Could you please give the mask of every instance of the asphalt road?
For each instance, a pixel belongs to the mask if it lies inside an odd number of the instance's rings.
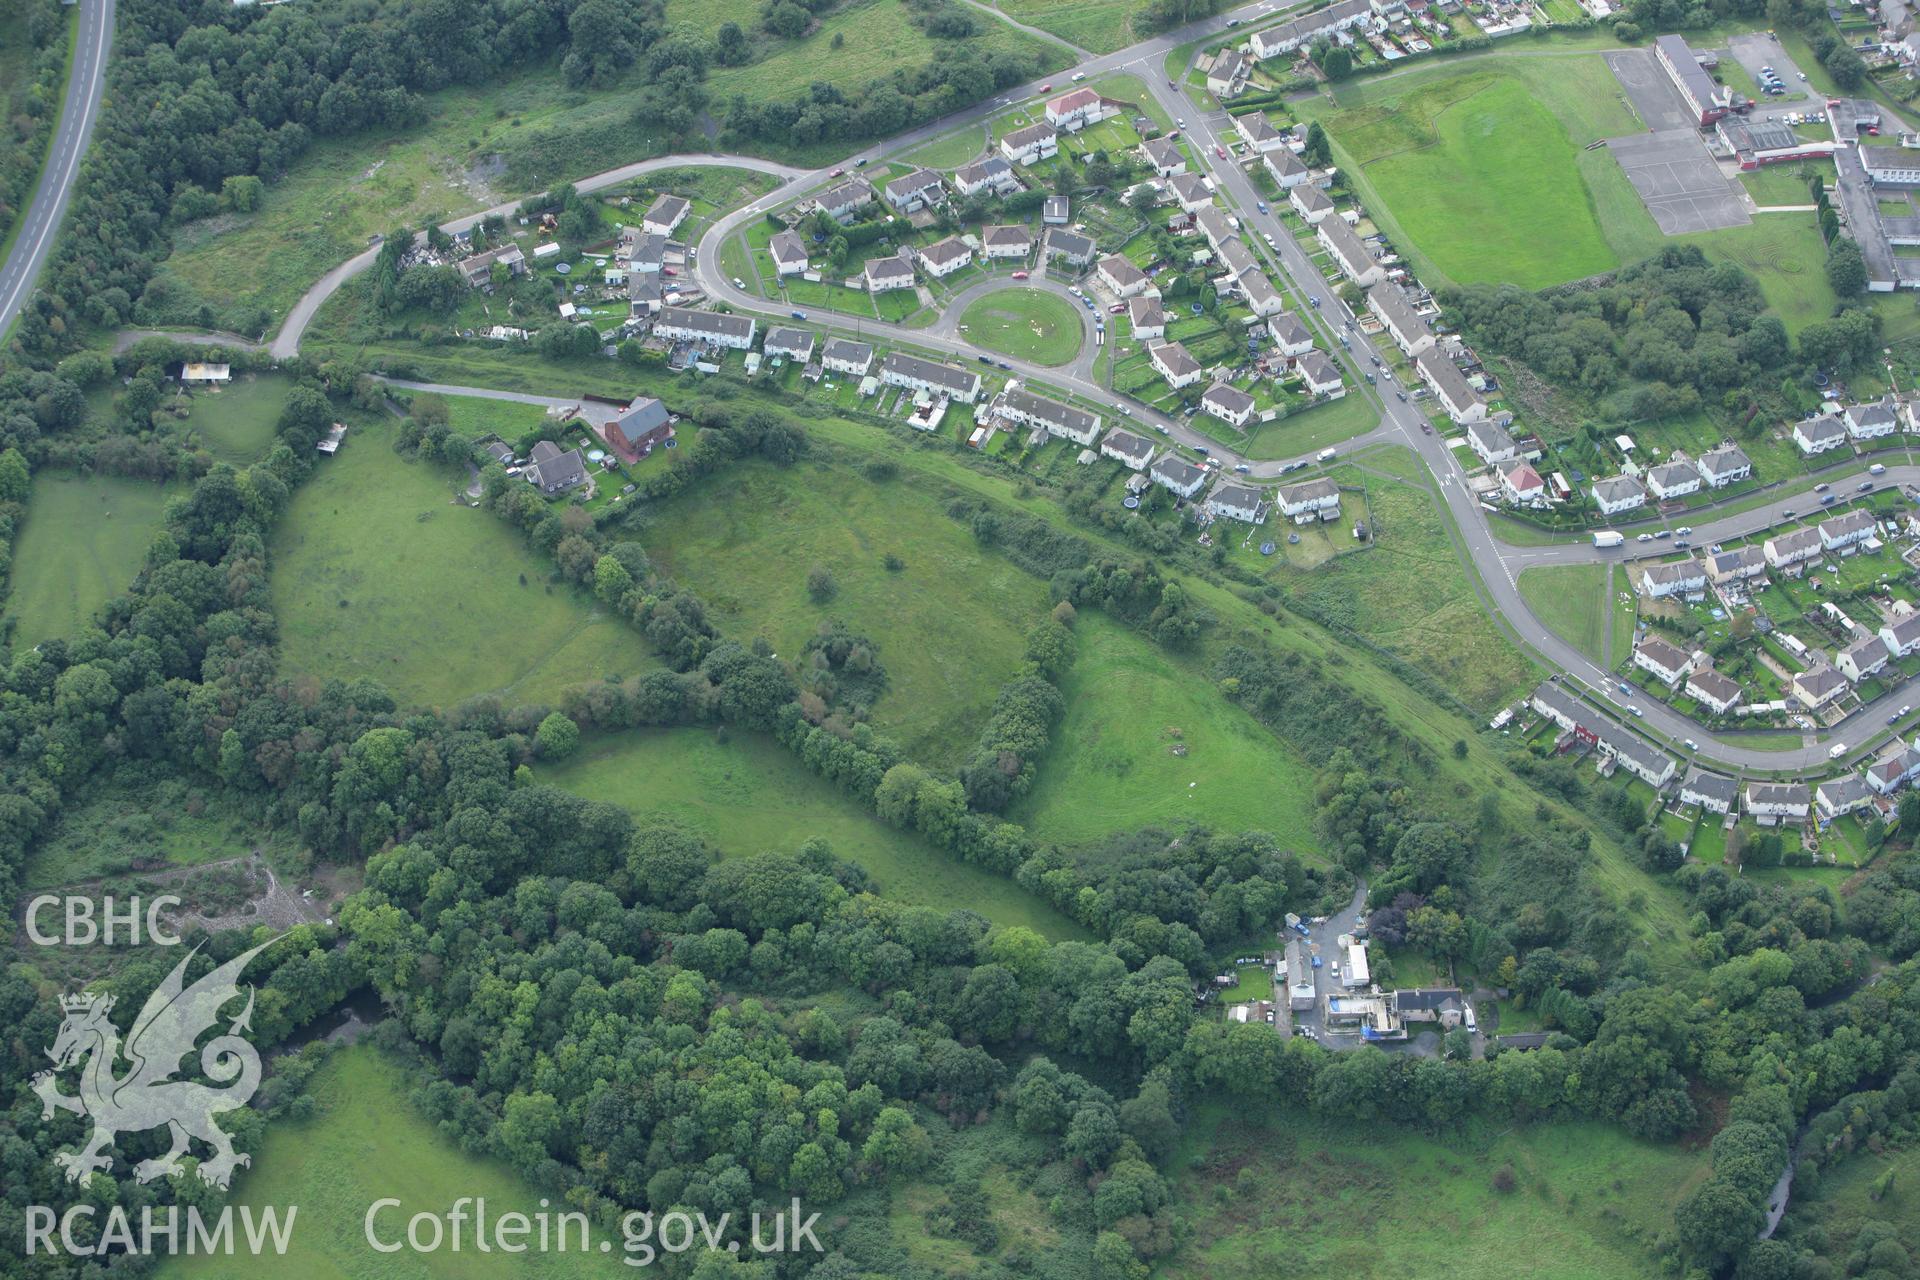
[[[6,261],[0,265],[0,337],[4,336],[31,296],[36,282],[51,252],[99,113],[114,25],[115,0],[81,0],[75,49],[60,117],[47,162]]]

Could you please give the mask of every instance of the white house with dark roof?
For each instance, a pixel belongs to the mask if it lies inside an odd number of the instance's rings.
[[[1252,396],[1241,390],[1226,384],[1216,383],[1201,395],[1200,406],[1202,410],[1237,428],[1243,428],[1253,418],[1256,402]]]
[[[1203,487],[1209,475],[1205,469],[1191,465],[1168,453],[1151,463],[1149,470],[1150,479],[1183,499],[1190,499]]]
[[[1150,291],[1157,294],[1157,290],[1153,289],[1151,279],[1136,265],[1122,254],[1108,254],[1099,261],[1096,276],[1117,298],[1124,300]]]
[[[1686,693],[1715,714],[1724,716],[1732,712],[1741,703],[1742,687],[1734,680],[1716,671],[1701,670],[1690,673],[1685,688]]]
[[[1696,468],[1709,488],[1716,489],[1750,478],[1752,474],[1752,464],[1743,451],[1736,446],[1729,444],[1720,446],[1703,454],[1696,462]]]
[[[783,277],[806,272],[809,266],[809,257],[805,240],[791,230],[776,233],[769,242],[769,251],[778,276]]]
[[[1149,343],[1148,350],[1149,362],[1174,389],[1181,389],[1197,381],[1204,375],[1201,366],[1180,343],[1176,342]]]
[[[1501,494],[1512,504],[1526,506],[1536,506],[1548,502],[1548,493],[1546,483],[1535,468],[1524,459],[1515,459],[1499,467]]]
[[[1675,684],[1692,669],[1692,659],[1687,652],[1657,636],[1647,636],[1636,646],[1633,658],[1633,665],[1652,674],[1655,678],[1670,686]]]
[[[1463,425],[1487,417],[1487,405],[1483,396],[1474,389],[1457,365],[1436,347],[1423,352],[1415,358],[1416,370],[1454,423]]]
[[[1276,501],[1282,514],[1297,523],[1336,518],[1340,508],[1340,492],[1336,482],[1326,477],[1319,478],[1292,485],[1283,485],[1278,489]]]
[[[1220,247],[1218,254],[1221,273],[1231,281],[1237,281],[1246,274],[1258,269],[1258,263],[1247,247],[1238,237],[1225,240]]]
[[[1465,435],[1470,449],[1488,466],[1513,461],[1518,455],[1518,448],[1511,435],[1500,425],[1485,420],[1469,423]]]
[[[589,483],[590,479],[579,449],[563,449],[553,441],[541,440],[534,445],[529,455],[529,462],[522,472],[526,479],[543,493],[550,496],[560,494]]]
[[[1865,440],[1891,435],[1899,429],[1899,419],[1893,402],[1889,399],[1862,404],[1848,405],[1842,411],[1841,416],[1846,425],[1848,433],[1854,440]]]
[[[1033,233],[1027,226],[1015,224],[985,226],[980,233],[981,255],[988,260],[1013,260],[1024,261],[1030,254],[1033,244]]]
[[[1168,178],[1188,172],[1186,157],[1177,140],[1165,137],[1144,140],[1140,148],[1148,164],[1160,178]]]
[[[942,278],[972,264],[972,250],[959,236],[949,236],[919,251],[920,265],[931,277]]]
[[[1224,243],[1237,238],[1223,211],[1214,205],[1199,209],[1195,214],[1195,225],[1207,241],[1210,248],[1217,252]]]
[[[816,208],[843,225],[852,222],[859,211],[877,198],[873,187],[863,178],[855,177],[831,187],[815,199],[814,204]]]
[[[1810,789],[1804,783],[1773,783],[1750,781],[1746,784],[1742,807],[1748,815],[1763,820],[1768,826],[1783,820],[1806,818],[1810,805]]]
[[[1267,319],[1267,328],[1279,354],[1289,358],[1301,356],[1315,349],[1312,333],[1297,315],[1282,311]]]
[[[1866,772],[1867,785],[1878,794],[1887,795],[1893,793],[1920,775],[1920,752],[1911,747],[1903,747],[1874,762]]]
[[[1053,226],[1046,231],[1043,244],[1043,257],[1049,259],[1058,258],[1073,266],[1083,267],[1091,261],[1096,250],[1095,242],[1089,237]]]
[[[1251,67],[1251,60],[1237,48],[1227,48],[1216,54],[1206,74],[1206,89],[1218,99],[1224,101],[1238,95],[1245,86]]]
[[[1143,340],[1164,337],[1167,320],[1158,298],[1140,296],[1128,300],[1127,311],[1131,335],[1136,339]]]
[[[1850,684],[1839,672],[1830,666],[1821,665],[1794,675],[1791,682],[1793,697],[1808,710],[1819,710],[1837,699],[1849,690]]]
[[[1891,659],[1885,643],[1877,634],[1869,634],[1843,647],[1836,655],[1834,664],[1836,669],[1856,684],[1883,669]]]
[[[1750,545],[1709,555],[1706,562],[1709,579],[1716,584],[1738,583],[1764,574],[1768,565],[1762,548]]]
[[[1311,183],[1303,183],[1291,188],[1288,193],[1288,201],[1298,215],[1310,226],[1316,226],[1335,210],[1334,201],[1319,187]]]
[[[1342,219],[1331,218],[1322,221],[1316,228],[1316,234],[1320,242],[1329,252],[1342,275],[1361,288],[1370,288],[1384,277],[1384,270],[1355,232]]]
[[[757,323],[752,317],[668,306],[660,311],[653,328],[654,334],[671,339],[703,342],[732,349],[747,350],[753,346]]]
[[[1262,157],[1262,163],[1277,186],[1284,192],[1308,182],[1309,171],[1304,163],[1289,149],[1283,146],[1266,152]]]
[[[1818,531],[1810,528],[1800,528],[1766,539],[1761,546],[1767,564],[1774,568],[1787,568],[1821,555],[1823,551]]]
[[[1707,577],[1704,565],[1696,559],[1690,557],[1677,562],[1661,563],[1640,563],[1634,566],[1630,576],[1638,594],[1654,599],[1677,595],[1688,596],[1705,593]]]
[[[660,271],[664,265],[667,242],[667,237],[663,234],[647,232],[637,227],[625,227],[621,235],[621,255],[631,272],[647,273]]]
[[[1203,505],[1203,510],[1214,518],[1235,520],[1253,524],[1264,524],[1269,507],[1261,491],[1257,488],[1224,478],[1213,487]]]
[[[891,352],[882,359],[880,378],[886,384],[970,403],[977,397],[980,387],[979,375],[968,369],[937,363],[899,352]]]
[[[1822,547],[1829,552],[1846,550],[1874,536],[1877,530],[1877,522],[1873,512],[1865,509],[1856,509],[1821,522],[1817,527]]]
[[[904,254],[896,254],[887,257],[867,260],[862,271],[869,293],[879,293],[897,289],[914,287],[914,274],[912,264]]]
[[[1382,282],[1367,293],[1367,307],[1379,320],[1396,345],[1409,357],[1416,357],[1433,346],[1436,340],[1430,325],[1415,309],[1403,290],[1390,282]]]
[[[874,355],[874,349],[870,344],[839,338],[830,338],[822,350],[822,365],[825,369],[855,377],[864,377],[870,370]]]
[[[1374,15],[1373,0],[1339,0],[1339,2],[1281,25],[1254,32],[1249,41],[1251,55],[1262,61],[1288,54],[1312,44],[1320,37],[1332,38],[1338,32],[1372,21]]]
[[[1003,415],[1023,424],[1042,427],[1051,435],[1085,446],[1091,446],[1099,436],[1102,424],[1099,416],[1076,407],[1036,395],[1024,389],[1013,389],[1004,393],[1000,400],[1000,410]]]
[[[886,202],[898,212],[909,213],[941,203],[944,197],[943,179],[939,173],[929,169],[921,168],[885,184],[883,191]]]
[[[1708,773],[1696,768],[1690,772],[1681,785],[1679,796],[1682,803],[1694,805],[1704,810],[1723,815],[1730,812],[1738,798],[1738,784],[1734,779],[1720,775]]]
[[[1841,447],[1847,442],[1847,432],[1844,422],[1836,415],[1828,413],[1819,415],[1796,423],[1792,430],[1792,438],[1804,455],[1811,456]]]
[[[1332,398],[1344,397],[1345,392],[1344,382],[1337,366],[1321,352],[1314,350],[1297,357],[1294,366],[1306,390],[1315,397]]]
[[[1099,454],[1117,461],[1132,471],[1138,472],[1146,470],[1151,463],[1155,448],[1150,439],[1117,428],[1107,433],[1099,445]]]
[[[1920,646],[1920,611],[1910,611],[1883,624],[1878,633],[1893,658],[1904,658]]]
[[[1815,805],[1821,817],[1828,822],[1865,807],[1870,803],[1873,794],[1865,780],[1857,774],[1847,774],[1821,782],[1816,788]]]
[[[984,193],[1003,197],[1022,190],[1022,185],[1010,162],[1000,155],[990,155],[982,160],[962,167],[954,172],[954,186],[962,196],[971,196]]]
[[[1084,87],[1051,99],[1044,105],[1045,121],[1061,131],[1074,132],[1100,121],[1115,113],[1095,89]]]
[[[1182,173],[1167,179],[1168,186],[1182,211],[1188,213],[1196,213],[1213,202],[1213,191],[1205,177],[1192,173]]]
[[[1689,462],[1675,461],[1650,467],[1646,473],[1646,485],[1656,498],[1662,501],[1672,500],[1698,492],[1702,482],[1698,469]]]
[[[1255,317],[1269,317],[1281,312],[1286,305],[1284,297],[1264,272],[1254,269],[1244,273],[1238,280],[1238,287]]]
[[[1594,482],[1591,491],[1593,499],[1602,514],[1610,516],[1636,509],[1644,505],[1646,498],[1646,491],[1636,479],[1626,476],[1599,479]]]
[[[642,224],[647,232],[669,237],[685,219],[690,209],[690,203],[684,198],[664,192],[656,198],[643,217]]]
[[[816,343],[815,335],[809,330],[791,326],[772,326],[768,330],[762,344],[763,353],[769,357],[782,356],[802,365],[811,359]]]
[[[1263,110],[1254,110],[1234,118],[1235,130],[1248,147],[1261,155],[1288,146],[1288,134],[1274,126]]]
[[[1058,148],[1058,131],[1050,124],[1041,122],[1009,132],[1000,140],[999,149],[1002,157],[1014,164],[1030,165],[1056,155]]]

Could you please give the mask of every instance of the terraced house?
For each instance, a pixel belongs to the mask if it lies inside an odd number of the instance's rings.
[[[885,384],[972,404],[979,392],[981,383],[979,375],[968,369],[937,363],[904,353],[894,352],[884,356],[880,376]]]
[[[661,309],[653,329],[654,334],[670,339],[702,342],[734,350],[746,350],[752,347],[758,322],[752,317],[668,306]]]
[[[1415,357],[1416,370],[1452,421],[1463,425],[1485,418],[1489,409],[1485,400],[1453,361],[1435,346]]]
[[[1011,389],[1000,398],[1000,410],[1003,415],[1021,423],[1045,428],[1050,435],[1085,446],[1092,445],[1099,435],[1102,423],[1100,417],[1079,408],[1036,395],[1024,389]]]
[[[1403,353],[1409,357],[1417,357],[1434,346],[1435,336],[1429,323],[1418,313],[1400,286],[1385,281],[1367,292],[1367,308],[1380,320],[1386,332]],[[1490,462],[1506,459],[1484,459]]]
[[[1058,132],[1052,124],[1041,122],[1009,132],[1000,140],[999,149],[1002,156],[1012,164],[1031,165],[1055,156],[1058,148]]]
[[[1352,228],[1339,218],[1330,218],[1322,221],[1316,228],[1316,236],[1332,257],[1337,268],[1346,279],[1363,289],[1379,283],[1384,277],[1384,269]]]

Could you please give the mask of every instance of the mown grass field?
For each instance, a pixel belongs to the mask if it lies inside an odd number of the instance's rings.
[[[1381,415],[1378,406],[1357,388],[1349,388],[1346,395],[1268,423],[1250,423],[1245,445],[1238,451],[1255,460],[1270,460],[1304,456],[1371,430],[1380,424]]]
[[[98,608],[130,586],[160,525],[166,500],[185,490],[156,482],[44,469],[34,475],[25,519],[16,540],[6,611],[14,621],[13,646],[17,653],[50,638],[73,636],[86,626]]]
[[[1080,350],[1084,328],[1074,306],[1058,296],[1038,289],[1011,287],[979,297],[966,307],[960,318],[970,344],[1042,365],[1053,366],[1069,363]]]
[[[974,910],[999,925],[1025,925],[1053,938],[1086,938],[1086,931],[1010,881],[942,854],[916,835],[893,830],[832,785],[812,774],[772,738],[734,733],[723,743],[711,730],[689,729],[628,732],[595,740],[576,760],[539,770],[541,779],[593,799],[619,804],[642,816],[664,816],[701,833],[727,856],[792,850],[809,837],[825,838],[839,856],[865,867],[883,896],[913,905]]]
[[[1516,581],[1522,597],[1544,625],[1597,663],[1602,661],[1609,628],[1618,608],[1607,593],[1608,565],[1601,564],[1535,567],[1523,570]]]
[[[1363,1126],[1216,1102],[1204,1105],[1185,1126],[1176,1193],[1196,1229],[1162,1271],[1181,1280],[1234,1280],[1275,1275],[1274,1258],[1287,1257],[1289,1273],[1436,1279],[1468,1275],[1494,1280],[1635,1280],[1657,1272],[1659,1263],[1645,1244],[1669,1225],[1674,1202],[1709,1173],[1707,1153],[1636,1142],[1614,1127],[1591,1123],[1468,1125],[1460,1135],[1442,1141],[1389,1125]],[[1515,1190],[1495,1192],[1491,1178],[1505,1166],[1514,1170]]]
[[[549,702],[571,685],[652,670],[658,665],[641,636],[572,587],[548,582],[552,564],[532,552],[509,526],[492,515],[450,501],[465,479],[450,468],[404,460],[391,450],[392,428],[360,429],[296,494],[272,541],[274,610],[281,623],[283,665],[288,671],[346,679],[365,677],[381,682],[406,704],[444,708],[481,693],[496,693],[509,703]]]
[[[298,1212],[287,1255],[274,1259],[273,1273],[310,1280],[426,1280],[532,1276],[544,1280],[618,1276],[633,1271],[621,1263],[617,1239],[613,1253],[585,1252],[567,1252],[532,1250],[516,1255],[474,1250],[469,1223],[465,1249],[382,1254],[369,1247],[364,1224],[373,1201],[393,1197],[403,1204],[376,1219],[382,1241],[404,1238],[408,1218],[420,1211],[442,1215],[462,1197],[486,1198],[489,1217],[516,1211],[530,1216],[540,1211],[541,1194],[500,1162],[466,1154],[414,1109],[407,1096],[413,1084],[402,1070],[369,1046],[342,1048],[314,1075],[309,1091],[318,1105],[311,1119],[274,1121],[235,1184],[231,1204]],[[263,1271],[259,1259],[239,1250],[232,1256],[202,1254],[167,1258],[155,1273],[167,1280],[255,1280]]]
[[[1378,222],[1380,204],[1420,257],[1452,282],[1506,281],[1532,288],[1563,282],[1610,269],[1620,263],[1575,156],[1593,139],[1639,129],[1610,70],[1598,55],[1573,54],[1510,60],[1341,87],[1331,107],[1323,98],[1300,104],[1301,112],[1320,116],[1348,173],[1355,171],[1379,199],[1367,201]]]
[[[264,455],[275,439],[277,422],[292,386],[288,379],[273,375],[241,374],[223,390],[193,392],[193,404],[188,418],[176,424],[175,431],[190,431],[198,436],[201,444],[218,459],[242,468]]]
[[[873,708],[873,720],[919,760],[953,766],[975,738],[999,689],[1020,664],[1025,635],[1048,608],[1045,585],[979,544],[965,526],[945,515],[940,497],[904,480],[877,482],[824,463],[805,463],[789,469],[747,464],[685,493],[661,509],[640,539],[667,572],[703,597],[722,631],[743,641],[765,635],[781,655],[795,655],[825,620],[838,619],[873,640],[891,683]],[[832,599],[816,604],[805,582],[815,565],[827,568],[838,587]],[[884,567],[890,553],[905,563],[898,573]]]
[[[490,434],[497,435],[509,443],[528,432],[538,429],[549,421],[544,408],[534,405],[469,396],[440,397],[447,405],[449,427],[453,432],[476,439]]]
[[[1036,788],[1012,816],[1040,838],[1074,844],[1156,823],[1198,822],[1220,831],[1266,830],[1303,855],[1318,849],[1312,826],[1313,766],[1215,690],[1202,672],[1175,660],[1139,634],[1093,611],[1076,620],[1077,660],[1062,685],[1069,709],[1041,766]]]
[[[1806,205],[1814,202],[1808,178],[1817,171],[1830,183],[1835,176],[1831,164],[1801,164],[1775,165],[1740,173],[1739,181],[1756,203],[1762,206],[1779,205]]]

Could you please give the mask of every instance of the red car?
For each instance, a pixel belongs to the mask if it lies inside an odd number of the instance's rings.
[[[843,176],[845,172],[844,167],[837,167],[831,170],[830,176],[835,177]]]
[[[1215,144],[1214,151],[1218,158],[1223,159],[1227,159],[1227,153],[1221,145]]]
[[[1117,315],[1127,309],[1124,303],[1117,303],[1109,306],[1107,313]]]
[[[1051,91],[1052,87],[1051,82],[1041,85],[1040,92],[1045,93]]]
[[[1010,279],[1019,280],[1024,280],[1029,278],[1029,273],[1025,270],[1013,272]]]

